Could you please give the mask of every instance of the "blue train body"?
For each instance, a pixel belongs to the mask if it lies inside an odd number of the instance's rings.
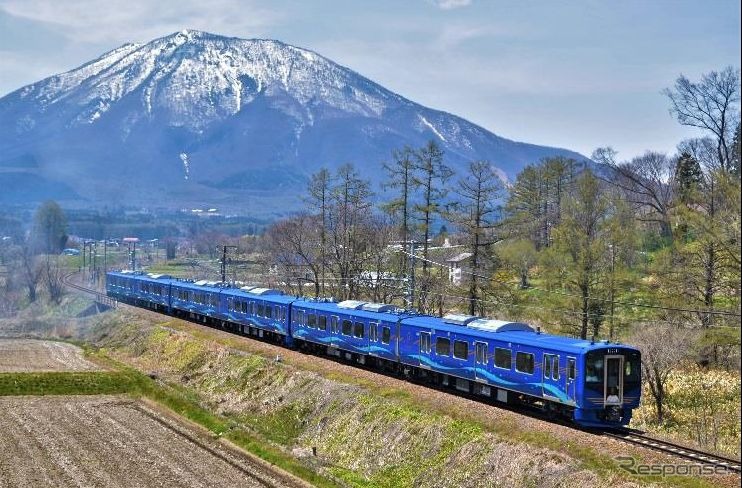
[[[168,276],[127,272],[107,273],[106,291],[111,298],[172,315],[190,319],[236,333],[270,339],[290,347],[300,347],[383,369],[508,404],[532,404],[556,415],[566,416],[583,426],[601,427],[626,425],[640,400],[641,384],[640,354],[637,349],[616,343],[586,341],[543,333],[524,323],[498,321],[462,315],[451,315],[441,318],[408,313],[389,305],[350,300],[340,303],[287,296],[276,290],[256,287],[236,288],[213,282],[179,280]]]

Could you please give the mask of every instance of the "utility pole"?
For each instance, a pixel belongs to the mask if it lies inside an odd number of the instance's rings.
[[[221,279],[222,283],[226,283],[227,252],[228,248],[237,249],[239,246],[231,245],[222,245],[222,256],[220,269],[221,273]]]
[[[97,241],[95,241],[91,243],[92,265],[92,278],[93,278],[96,283],[98,279],[97,266],[97,259],[96,261],[97,253]]]
[[[614,302],[615,276],[615,248],[613,244],[610,244],[609,246],[611,254],[611,268],[610,291],[610,316],[609,339],[612,341],[614,337],[614,310],[615,306]]]
[[[410,271],[408,279],[407,300],[408,308],[412,309],[414,305],[415,276],[415,258],[416,260],[415,251],[415,243],[414,239],[409,241],[410,247],[410,251],[408,256],[410,264],[409,267]]]

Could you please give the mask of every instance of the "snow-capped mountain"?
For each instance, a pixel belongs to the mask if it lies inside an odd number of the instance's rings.
[[[187,30],[143,44],[126,44],[76,69],[26,86],[0,99],[0,185],[13,190],[0,195],[0,203],[48,197],[106,203],[176,207],[201,204],[228,206],[234,211],[273,214],[299,207],[306,178],[321,166],[333,168],[350,161],[376,183],[382,180],[381,162],[388,160],[393,149],[408,145],[419,148],[432,138],[444,148],[447,163],[457,169],[473,159],[489,159],[510,179],[525,165],[552,154],[583,158],[571,151],[509,141],[454,115],[421,106],[316,53],[272,40],[246,40]]]

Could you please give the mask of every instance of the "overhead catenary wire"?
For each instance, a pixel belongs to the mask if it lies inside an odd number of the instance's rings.
[[[594,302],[612,303],[615,305],[619,305],[679,312],[717,315],[735,317],[742,317],[742,314],[727,311],[691,309],[638,303],[618,301],[596,297],[587,297]],[[574,294],[532,286],[528,289],[569,297],[582,299],[582,296]],[[450,266],[419,256],[415,255],[416,258],[444,268],[450,269]],[[460,272],[489,281],[493,279],[476,273],[461,269]],[[505,285],[509,283],[499,280],[494,280],[496,283]],[[409,255],[412,255],[406,251],[400,248],[399,252]]]

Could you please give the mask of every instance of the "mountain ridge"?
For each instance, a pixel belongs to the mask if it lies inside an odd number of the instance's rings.
[[[188,29],[142,44],[126,43],[81,66],[22,87],[0,99],[0,185],[5,173],[33,170],[14,166],[13,161],[34,160],[38,176],[72,187],[71,193],[90,203],[107,203],[116,191],[117,201],[154,206],[165,201],[171,206],[228,205],[248,211],[271,212],[271,204],[282,212],[300,206],[301,182],[321,166],[336,167],[345,162],[354,162],[364,176],[379,184],[381,163],[389,159],[392,149],[407,145],[419,147],[432,138],[443,147],[449,164],[460,170],[470,160],[487,159],[500,169],[502,176],[512,179],[523,166],[551,154],[586,159],[571,151],[508,140],[451,113],[424,107],[315,52],[275,40],[228,37]],[[240,191],[222,191],[219,184],[234,175],[246,175],[253,169],[262,175],[260,187],[250,188],[249,181],[236,185]],[[265,197],[265,183],[272,175],[284,194]],[[251,190],[261,194],[261,206],[249,201]],[[279,184],[283,177],[290,185]]]

